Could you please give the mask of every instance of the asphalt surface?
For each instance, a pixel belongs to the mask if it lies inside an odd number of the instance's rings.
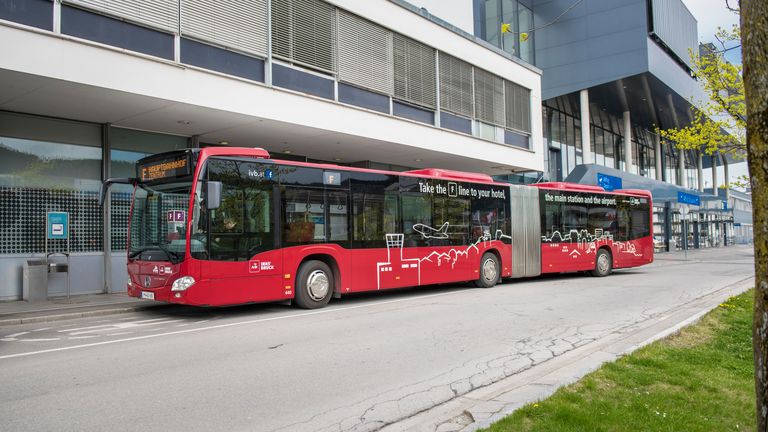
[[[515,281],[492,288],[436,287],[345,297],[318,311],[303,311],[278,304],[204,309],[170,306],[104,317],[0,327],[0,430],[183,430],[187,431],[240,430],[256,431],[375,430],[400,422],[473,391],[547,365],[552,360],[607,338],[631,333],[640,323],[661,319],[729,285],[749,280],[753,273],[753,256],[750,248],[734,247],[690,253],[688,262],[680,254],[660,256],[653,265],[622,271],[603,279],[574,274]]]

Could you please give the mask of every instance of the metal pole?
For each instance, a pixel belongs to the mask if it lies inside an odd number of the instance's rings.
[[[67,303],[70,303],[70,278],[71,266],[70,259],[71,247],[70,218],[68,213],[67,218],[67,251],[66,258],[67,266],[66,279]]]

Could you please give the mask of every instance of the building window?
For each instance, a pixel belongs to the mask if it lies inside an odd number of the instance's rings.
[[[276,57],[299,65],[308,67],[329,73],[334,73],[336,69],[336,8],[324,2],[317,0],[272,0],[272,54]]]
[[[473,84],[473,68],[470,64],[451,56],[441,52],[439,56],[440,84],[440,108],[445,111],[468,117],[472,117],[473,113],[473,94],[472,90]]]
[[[267,0],[253,0],[227,5],[228,2],[214,2],[206,0],[183,0],[180,19],[181,35],[260,57],[266,57],[267,51]]]
[[[338,57],[339,55],[338,67],[339,81],[348,83],[389,95],[393,95],[393,33],[386,29],[362,18],[344,11],[339,11]]]
[[[111,128],[109,133],[110,151],[110,158],[109,163],[110,177],[136,177],[135,165],[138,160],[144,157],[161,152],[184,149],[187,143],[187,137],[162,134],[119,128]],[[125,251],[127,244],[128,222],[133,189],[130,185],[115,184],[110,187],[110,217],[111,247],[113,251]]]
[[[477,120],[488,123],[500,126],[505,126],[505,121],[504,108],[505,104],[504,93],[504,80],[496,75],[475,67],[474,72],[475,98],[475,116]]]
[[[506,80],[504,82],[506,121],[506,127],[512,129],[530,133],[531,129],[530,124],[530,90]]]
[[[64,0],[65,3],[75,4],[86,8],[95,11],[172,33],[178,32],[179,12],[179,0]]]
[[[44,252],[45,238],[45,219],[47,211],[63,211],[70,213],[71,252],[96,252],[102,250],[102,210],[98,203],[98,193],[101,183],[101,127],[98,125],[0,112],[0,179],[0,234],[0,254],[27,254]],[[66,241],[49,242],[49,252],[66,252]]]
[[[532,64],[534,63],[534,33],[531,31],[534,27],[533,11],[516,0],[476,0],[476,13],[480,13],[482,18],[476,21],[476,35],[512,55]],[[509,25],[509,31],[502,34],[502,27],[505,23]]]
[[[427,107],[436,108],[436,73],[435,50],[428,46],[401,35],[395,33],[393,48],[394,76],[394,95],[399,99]]]

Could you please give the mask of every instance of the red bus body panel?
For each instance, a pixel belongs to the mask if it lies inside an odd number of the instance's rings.
[[[189,305],[218,306],[294,299],[296,274],[300,264],[310,256],[331,261],[338,294],[475,280],[479,277],[480,260],[483,254],[490,251],[497,254],[500,259],[502,277],[512,277],[512,245],[499,240],[481,239],[467,246],[413,247],[396,246],[388,248],[348,249],[336,244],[311,244],[282,248],[257,254],[247,261],[217,261],[199,260],[192,257],[188,238],[185,257],[181,263],[173,264],[169,262],[128,260],[128,295],[141,298],[143,292],[150,293],[154,300]],[[591,242],[569,243],[533,243],[530,247],[541,248],[542,273],[594,270],[596,252],[601,246],[611,249],[614,268],[632,267],[653,262],[653,236],[619,243],[607,238]],[[509,185],[493,182],[487,175],[428,169],[401,173],[297,162],[272,161],[278,164],[360,171],[421,178],[450,179],[503,186]],[[261,149],[207,148],[200,150],[191,190],[196,190],[200,172],[207,158],[214,156],[269,158],[269,154]],[[605,193],[601,187],[558,183],[543,183],[534,186],[544,189]],[[196,282],[185,291],[171,292],[173,282],[181,276],[192,276]],[[649,191],[615,191],[620,194],[651,198]],[[192,217],[187,219],[187,233],[191,232]],[[188,204],[192,209],[193,193]]]
[[[617,195],[635,196],[648,199],[650,212],[649,217],[649,236],[627,241],[615,241],[611,238],[604,238],[590,242],[583,242],[541,243],[542,273],[552,273],[594,270],[595,266],[596,253],[598,249],[606,247],[610,250],[613,261],[612,268],[617,269],[641,266],[653,262],[654,251],[652,229],[653,214],[652,195],[648,190],[618,190],[611,192],[607,192],[600,186],[575,184],[560,182],[534,184],[540,189],[548,189],[560,191],[606,193]]]
[[[347,293],[476,280],[478,276],[481,256],[488,251],[494,251],[501,257],[502,277],[511,277],[511,246],[495,239],[468,246],[440,247],[384,248],[349,250],[334,244],[323,244],[291,247],[257,254],[248,261],[229,262],[225,261],[201,261],[189,257],[181,263],[130,261],[127,268],[132,280],[127,290],[130,296],[141,297],[141,291],[154,293],[154,300],[183,304],[203,306],[220,306],[246,303],[288,300],[293,298],[296,273],[300,264],[305,258],[318,255],[330,256],[338,267],[334,271],[340,293]],[[196,283],[184,292],[170,292],[173,281],[183,275],[195,276]],[[144,282],[147,276],[152,280],[148,288]]]

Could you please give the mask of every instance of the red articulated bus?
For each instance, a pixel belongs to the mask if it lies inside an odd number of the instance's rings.
[[[102,190],[102,199],[111,183],[134,184],[128,236],[128,294],[134,297],[181,304],[210,306],[290,300],[304,308],[324,307],[332,297],[358,292],[473,280],[479,287],[492,287],[503,278],[528,277],[545,273],[586,271],[598,276],[609,275],[612,269],[638,266],[654,261],[651,231],[651,197],[648,191],[630,190],[607,192],[598,187],[559,183],[518,186],[495,182],[487,175],[432,169],[403,172],[390,172],[329,165],[273,160],[265,150],[254,148],[203,148],[157,154],[138,161],[136,179],[107,179]]]

